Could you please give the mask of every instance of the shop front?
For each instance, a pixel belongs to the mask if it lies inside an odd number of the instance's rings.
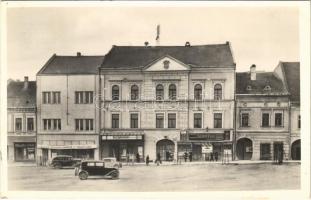
[[[182,137],[185,139],[178,142],[178,159],[184,160],[186,155],[192,155],[192,161],[219,161],[223,159],[227,159],[232,160],[232,150],[233,148],[230,131],[226,131],[223,133],[188,133],[186,137]]]
[[[14,155],[15,161],[31,161],[31,162],[35,161],[35,143],[26,143],[16,142],[18,143],[14,143]]]
[[[144,155],[144,134],[142,133],[118,133],[116,134],[112,133],[110,134],[106,134],[101,136],[101,159],[102,159],[106,157],[114,157],[119,161],[123,162],[132,161],[143,161]]]

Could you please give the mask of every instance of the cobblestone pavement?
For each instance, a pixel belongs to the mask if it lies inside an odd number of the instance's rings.
[[[198,164],[166,165],[158,166],[154,165],[148,166],[140,165],[128,166],[124,166],[120,170],[120,179],[116,180],[102,179],[89,179],[82,182],[79,178],[74,176],[74,169],[53,169],[48,167],[20,166],[10,166],[8,169],[8,182],[9,190],[23,190],[46,191],[122,191],[127,192],[131,191],[136,192],[147,191],[208,191],[231,190],[264,190],[287,189],[300,189],[300,163],[288,163],[281,165],[274,165],[270,163],[235,165],[222,165],[219,163],[210,163],[208,164]]]

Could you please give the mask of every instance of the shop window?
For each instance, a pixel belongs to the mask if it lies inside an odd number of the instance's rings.
[[[92,104],[93,102],[93,91],[76,91],[75,94],[75,103],[78,104]]]
[[[119,86],[118,85],[114,85],[112,88],[112,100],[119,100],[120,99],[119,94]]]
[[[168,116],[168,128],[176,128],[176,114],[174,113],[169,113]]]
[[[244,127],[248,127],[249,125],[249,114],[247,113],[242,113],[241,116],[241,126]]]
[[[34,118],[27,118],[27,131],[34,131]]]
[[[156,114],[156,128],[164,128],[164,114],[163,113],[160,113]]]
[[[202,88],[201,84],[196,84],[194,88],[194,99],[197,100],[202,100]]]
[[[137,85],[132,85],[131,88],[131,100],[138,100],[139,96],[139,89]]]
[[[15,118],[15,131],[22,131],[22,118]]]
[[[162,84],[158,84],[156,87],[156,100],[163,100],[164,98],[164,88]]]
[[[194,128],[202,128],[202,113],[194,113]]]
[[[112,128],[119,128],[119,114],[112,114]]]
[[[300,130],[301,126],[301,115],[298,115],[298,127]]]
[[[176,100],[176,92],[177,94],[176,89],[176,85],[174,84],[170,84],[169,87],[169,99],[172,100]]]
[[[221,84],[216,84],[214,87],[214,100],[221,100],[222,98],[222,88]]]
[[[281,127],[283,125],[282,120],[283,122],[283,117],[282,113],[275,113],[275,126],[277,127]]]
[[[131,122],[130,127],[133,128],[138,128],[138,114],[136,113],[134,114],[130,114],[130,120]]]
[[[270,114],[268,113],[262,113],[262,127],[269,127],[270,125]]]
[[[214,113],[214,128],[222,128],[222,113]]]
[[[60,96],[60,92],[52,92],[52,101],[53,99],[52,103],[55,104],[60,104],[61,100]]]

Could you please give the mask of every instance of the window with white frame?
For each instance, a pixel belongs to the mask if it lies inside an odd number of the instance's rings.
[[[262,113],[262,127],[270,127],[270,113]]]
[[[94,120],[92,119],[75,119],[75,125],[76,131],[90,131],[94,130]]]
[[[112,100],[120,100],[120,95],[119,86],[117,85],[113,85],[112,88]]]
[[[168,116],[168,128],[176,128],[176,113],[169,113]]]
[[[112,114],[111,117],[112,121],[111,119],[112,124],[111,127],[114,128],[119,128],[119,114]]]
[[[240,123],[241,127],[249,127],[249,113],[241,113],[241,121],[240,119],[241,123],[241,125]]]
[[[139,98],[139,87],[136,85],[132,85],[131,88],[131,100],[138,100]]]
[[[177,91],[176,86],[175,84],[170,84],[169,87],[169,99],[172,100],[176,100]]]
[[[156,128],[164,128],[164,114],[162,113],[156,113]]]
[[[22,118],[15,118],[15,131],[22,131]]]
[[[131,113],[130,116],[130,128],[138,128],[138,113]]]
[[[278,127],[282,127],[283,125],[283,114],[281,113],[275,113],[275,126]]]
[[[202,128],[202,113],[194,113],[194,128]]]
[[[194,87],[194,99],[197,100],[202,100],[202,85],[200,84],[196,84]]]
[[[215,84],[214,89],[214,100],[221,100],[222,98],[222,85],[218,83],[219,84]]]
[[[28,116],[27,121],[27,131],[34,131],[34,118],[31,117],[30,119]]]
[[[78,104],[92,104],[93,102],[93,91],[76,91],[75,94],[75,103]]]
[[[61,119],[43,119],[43,130],[55,130],[53,131],[61,130]]]
[[[61,102],[61,93],[58,91],[44,91],[46,92],[42,92],[43,105],[44,104],[60,104]]]
[[[222,128],[222,113],[214,113],[214,128]]]
[[[164,98],[164,86],[162,84],[158,84],[156,87],[156,100],[163,100]]]

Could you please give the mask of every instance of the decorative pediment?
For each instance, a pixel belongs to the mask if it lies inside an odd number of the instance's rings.
[[[145,66],[144,70],[147,71],[173,71],[186,70],[190,70],[190,67],[184,63],[168,55],[166,55],[154,61],[146,66]]]

